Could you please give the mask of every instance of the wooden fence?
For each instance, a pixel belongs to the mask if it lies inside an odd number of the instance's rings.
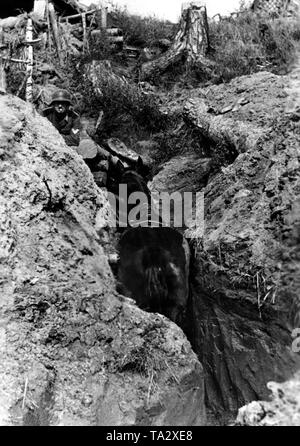
[[[10,17],[0,21],[0,93],[5,93],[7,88],[6,71],[13,63],[13,69],[24,72],[24,78],[17,93],[20,94],[26,85],[26,100],[32,102],[33,98],[32,89],[32,83],[34,64],[34,44],[43,40],[33,38],[34,29],[31,16],[27,15],[27,22],[25,27],[23,23],[25,15],[21,15],[18,17]],[[62,27],[66,24],[76,22],[81,19],[82,25],[82,48],[83,54],[88,48],[88,34],[94,35],[101,34],[104,29],[111,44],[122,44],[124,39],[122,30],[115,28],[107,28],[107,7],[97,8],[80,13],[64,17],[57,17],[54,5],[50,0],[35,0],[33,11],[36,19],[45,22],[47,30],[45,47],[48,47],[51,51],[53,43],[55,48],[60,67],[65,63],[62,48]],[[18,55],[12,54],[12,48],[4,40],[4,31],[1,27],[1,23],[12,32],[22,19],[22,31],[24,30],[23,42],[18,42]],[[95,25],[95,21],[98,29],[92,30],[92,25]],[[24,48],[20,57],[20,46]],[[87,17],[89,17],[89,29],[87,25]]]

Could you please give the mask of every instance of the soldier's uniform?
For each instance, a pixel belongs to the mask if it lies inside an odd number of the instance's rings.
[[[70,107],[72,103],[71,95],[67,91],[63,90],[58,90],[53,96],[49,107],[43,110],[42,115],[48,119],[54,126],[64,138],[67,145],[72,146],[78,146],[80,141],[80,129],[81,127],[79,115],[73,111]],[[65,111],[61,116],[55,109],[55,105],[59,104],[60,103],[65,104]]]
[[[72,110],[68,110],[64,118],[60,121],[53,107],[50,107],[43,110],[43,116],[48,118],[48,119],[54,126],[64,138],[68,146],[78,146],[80,141],[80,119],[79,115]]]

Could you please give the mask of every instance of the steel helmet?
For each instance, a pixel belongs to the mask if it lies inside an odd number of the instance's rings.
[[[72,101],[70,93],[69,93],[65,90],[58,90],[53,94],[50,106],[53,105],[54,102],[65,102],[71,105],[72,105]]]

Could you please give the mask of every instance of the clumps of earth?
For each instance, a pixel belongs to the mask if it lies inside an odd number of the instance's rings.
[[[199,137],[205,146],[205,154],[195,149],[178,154],[162,164],[149,185],[152,191],[204,192],[205,208],[205,230],[202,238],[189,238],[193,256],[190,269],[190,298],[183,330],[163,316],[141,311],[131,299],[118,294],[115,279],[107,259],[114,249],[114,233],[108,225],[109,207],[106,188],[97,187],[92,174],[78,153],[66,145],[56,130],[27,104],[11,95],[1,95],[0,156],[1,160],[0,205],[1,310],[0,335],[1,365],[0,422],[6,425],[183,425],[187,426],[211,424],[268,425],[299,424],[299,355],[292,351],[292,330],[299,322],[300,255],[298,250],[300,234],[300,198],[299,175],[300,126],[299,103],[287,101],[298,84],[289,80],[298,72],[298,67],[288,76],[278,76],[265,72],[235,79],[228,84],[190,90],[177,99],[176,113]],[[145,147],[149,160],[158,147],[154,144],[140,144],[141,156]],[[164,105],[164,111],[172,115],[173,99]]]

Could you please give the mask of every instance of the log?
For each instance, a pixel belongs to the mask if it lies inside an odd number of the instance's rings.
[[[28,60],[12,58],[8,56],[0,56],[1,59],[4,60],[5,60],[11,63],[26,64],[28,64]]]
[[[27,14],[21,14],[17,16],[8,17],[0,20],[0,27],[4,29],[10,29],[12,28],[21,27],[22,24],[26,22]]]
[[[109,37],[109,42],[112,43],[119,43],[124,41],[124,37],[122,36],[117,36],[115,37],[111,36],[113,37]]]
[[[64,22],[65,21],[67,22],[72,19],[78,19],[82,17],[82,13],[77,13],[79,14],[69,15],[71,16],[62,17],[60,18],[60,22]],[[94,9],[92,10],[91,10],[84,12],[84,14],[89,15],[90,15],[96,12],[97,10],[98,9]]]
[[[134,151],[126,146],[123,142],[116,138],[109,138],[106,143],[110,153],[124,161],[129,162],[127,161],[132,162],[134,163],[138,161],[139,155]]]
[[[140,80],[142,81],[150,78],[157,74],[162,73],[171,65],[181,60],[189,67],[198,64],[209,70],[211,66],[211,62],[206,57],[210,48],[208,23],[206,7],[193,5],[183,10],[179,25],[179,29],[169,50],[157,59],[142,64],[140,71]]]
[[[121,29],[119,28],[108,28],[107,27],[106,32],[109,36],[119,36],[123,34]]]
[[[81,155],[84,160],[93,161],[97,158],[98,152],[98,146],[89,136],[82,138],[79,145],[77,149],[77,152]]]
[[[82,157],[90,166],[95,165],[99,162],[99,159],[106,159],[110,156],[106,151],[96,144],[93,139],[89,136],[88,131],[90,124],[89,120],[82,119],[81,122],[82,129],[81,129],[79,146],[77,147],[77,151]],[[106,153],[103,153],[103,149],[104,151]]]
[[[124,37],[123,35],[119,35],[117,34],[121,31],[117,28],[115,29],[109,29],[107,33],[107,37],[109,41],[109,42],[113,43],[120,42],[124,42]],[[92,30],[91,33],[92,36],[100,36],[103,34],[103,30]]]

